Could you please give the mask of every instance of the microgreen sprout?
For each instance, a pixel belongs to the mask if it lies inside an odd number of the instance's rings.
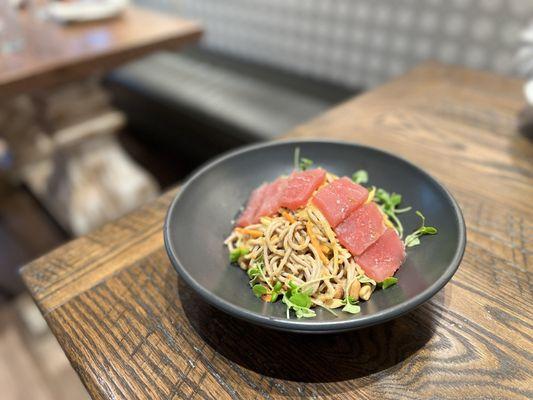
[[[313,161],[307,158],[301,157],[300,156],[300,148],[296,146],[294,153],[294,169],[304,171],[308,169],[313,165]]]
[[[358,301],[351,296],[347,296],[343,301],[344,305],[345,304],[342,310],[343,311],[353,314],[358,314],[361,310],[359,304],[358,306]]]
[[[312,304],[310,293],[301,291],[303,290],[291,281],[289,281],[288,284],[289,289],[284,293],[282,301],[287,307],[287,318],[290,318],[290,310],[292,309],[295,313],[298,318],[308,318],[316,316],[316,313],[310,308]]]
[[[397,208],[402,201],[402,196],[394,192],[391,194],[383,189],[378,188],[375,193],[374,201],[378,204],[380,208],[383,212],[390,219],[396,230],[401,239],[403,235],[403,226],[400,220],[398,219],[397,214],[403,213],[411,210],[411,207]]]
[[[362,169],[357,171],[352,174],[352,179],[355,183],[359,184],[363,184],[368,182],[368,174],[366,170],[362,170]]]
[[[425,217],[420,211],[416,211],[416,214],[421,218],[422,222],[420,227],[412,233],[406,237],[404,243],[406,247],[412,247],[420,244],[420,237],[424,235],[433,235],[438,232],[436,228],[431,226],[425,226]]]
[[[230,262],[232,262],[233,263],[238,261],[240,257],[245,255],[249,253],[249,249],[243,247],[239,247],[230,252],[229,257]]]
[[[381,288],[385,290],[386,289],[394,285],[398,282],[398,278],[394,277],[389,277],[387,278],[386,278],[381,282],[379,284]]]

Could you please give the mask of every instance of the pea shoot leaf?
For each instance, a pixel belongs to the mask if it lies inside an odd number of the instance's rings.
[[[404,243],[405,247],[412,247],[420,244],[420,237],[424,235],[433,235],[438,232],[437,228],[430,226],[425,226],[425,217],[420,211],[416,211],[416,213],[421,219],[421,226],[416,230],[405,238]]]
[[[230,252],[229,257],[230,262],[234,263],[238,261],[240,257],[245,255],[249,253],[249,249],[243,247],[239,247]]]
[[[301,158],[299,164],[300,170],[304,171],[312,167],[313,163],[313,161],[309,159],[305,158]]]
[[[380,283],[381,288],[385,290],[391,286],[395,285],[398,281],[398,278],[394,277],[389,277],[387,278],[381,282]]]
[[[268,291],[266,287],[260,284],[257,284],[252,287],[253,293],[254,293],[256,297],[260,298],[262,295],[267,294]]]
[[[366,170],[362,170],[362,169],[357,171],[352,174],[352,179],[355,183],[359,184],[363,184],[368,182],[368,174]]]
[[[356,314],[360,313],[361,309],[359,305],[355,304],[347,303],[342,309],[342,311],[347,312],[352,314]]]
[[[347,296],[343,301],[345,305],[342,310],[342,311],[347,312],[352,314],[356,314],[360,313],[361,310],[357,300],[350,296]]]
[[[287,307],[287,318],[290,318],[290,310],[292,309],[295,313],[298,318],[310,318],[316,316],[315,311],[311,309],[312,302],[309,294],[302,292],[300,287],[299,287],[291,281],[288,282],[289,289],[284,293],[282,301]]]
[[[307,158],[301,157],[300,156],[300,148],[296,146],[294,153],[294,169],[296,170],[300,170],[304,171],[308,169],[313,165],[313,161]]]
[[[369,283],[374,286],[376,286],[376,281],[370,278],[365,275],[357,275],[356,278],[360,283]]]

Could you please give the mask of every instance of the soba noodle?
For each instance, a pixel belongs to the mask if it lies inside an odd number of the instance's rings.
[[[240,256],[237,263],[245,271],[260,265],[262,272],[254,282],[262,284],[271,290],[277,282],[281,282],[283,291],[288,289],[290,281],[309,295],[313,304],[329,308],[337,308],[346,304],[346,299],[349,295],[351,300],[368,300],[375,287],[375,282],[365,276],[363,270],[357,265],[349,251],[340,244],[328,222],[318,209],[309,203],[305,207],[295,211],[283,210],[274,216],[261,218],[259,223],[240,228],[235,228],[225,242],[230,252],[244,248],[248,251]],[[265,301],[271,301],[270,294],[264,294],[261,298]],[[337,177],[328,175],[328,182]]]

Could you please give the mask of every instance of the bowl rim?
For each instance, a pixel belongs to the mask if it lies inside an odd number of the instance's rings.
[[[339,140],[319,139],[288,139],[261,143],[244,146],[222,154],[192,172],[173,199],[169,206],[165,217],[163,229],[164,235],[164,245],[171,263],[180,276],[206,301],[217,308],[237,318],[256,324],[280,330],[304,333],[321,333],[338,332],[358,329],[382,323],[398,317],[411,311],[427,301],[442,289],[453,276],[459,267],[465,251],[466,243],[466,228],[463,215],[457,202],[448,190],[427,172],[404,158],[381,149],[352,142]],[[271,147],[314,143],[319,144],[332,144],[350,146],[374,151],[400,160],[416,170],[435,185],[449,201],[454,209],[459,228],[458,245],[452,260],[443,273],[436,281],[414,297],[401,303],[369,315],[336,321],[318,321],[303,319],[289,319],[262,315],[228,302],[205,288],[194,279],[181,264],[180,259],[174,248],[170,239],[170,228],[172,215],[181,197],[191,185],[205,173],[217,165],[235,156],[255,150]]]

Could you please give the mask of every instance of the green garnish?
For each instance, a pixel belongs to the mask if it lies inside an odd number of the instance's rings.
[[[394,277],[389,277],[380,282],[380,285],[382,289],[386,289],[394,285],[398,282],[398,278]]]
[[[420,237],[424,235],[433,235],[438,232],[436,228],[429,226],[425,226],[425,217],[420,211],[416,211],[416,214],[421,218],[422,222],[420,228],[419,228],[405,238],[404,243],[405,247],[412,247],[420,244]]]
[[[296,170],[300,170],[304,171],[308,169],[313,165],[313,161],[307,158],[300,158],[300,148],[296,146],[294,153],[294,169]]]
[[[389,217],[401,239],[403,235],[403,226],[396,214],[398,214],[409,211],[411,207],[400,208],[402,209],[397,208],[402,201],[402,196],[399,194],[393,192],[392,195],[383,189],[380,188],[376,190],[374,200],[380,207],[383,212]]]
[[[367,183],[368,181],[368,174],[366,170],[362,170],[362,169],[353,173],[352,178],[352,179],[355,183],[360,184]]]
[[[271,297],[270,302],[273,303],[277,300],[280,293],[283,285],[281,281],[277,281],[270,293],[271,295]]]
[[[292,297],[288,297],[287,295],[284,295],[282,301],[287,307],[287,317],[289,320],[290,316],[290,312],[291,308],[295,313],[298,319],[299,318],[311,318],[316,316],[316,313],[314,311],[307,307],[302,307],[296,304],[291,301]]]
[[[247,273],[250,279],[253,280],[257,278],[261,273],[259,268],[255,267],[251,267],[253,268],[248,269]]]
[[[238,248],[236,248],[236,249],[230,252],[229,257],[230,262],[234,263],[238,261],[240,257],[245,255],[249,253],[249,249],[242,247]]]
[[[300,157],[300,148],[298,147],[296,147],[294,151],[294,159],[293,161],[294,169],[297,170],[299,169]]]
[[[252,290],[256,297],[260,298],[262,295],[267,294],[268,291],[266,287],[260,284],[257,284],[252,287]]]
[[[293,293],[290,297],[290,301],[294,304],[300,307],[306,308],[310,307],[312,303],[309,295],[308,295],[304,293],[295,292],[297,293]]]
[[[308,169],[313,165],[313,161],[309,159],[305,158],[301,158],[300,163],[299,165],[301,170],[304,171]]]
[[[290,318],[290,310],[292,309],[295,313],[298,318],[310,318],[316,316],[316,313],[312,310],[310,308],[312,304],[311,298],[309,293],[303,292],[301,290],[298,286],[291,281],[288,282],[289,289],[284,293],[282,301],[287,307],[287,318]]]
[[[255,284],[259,277],[263,279],[264,282],[268,285],[271,290],[273,290],[273,287],[266,277],[264,273],[263,268],[264,264],[261,256],[252,264],[250,269],[248,269],[247,273],[251,280],[250,281],[250,285],[252,286]]]
[[[345,305],[342,310],[343,311],[354,314],[358,314],[361,310],[357,300],[350,296],[348,296],[342,301],[346,304]]]
[[[375,193],[373,201],[377,203],[384,214],[388,216],[395,228],[400,238],[403,236],[403,226],[401,222],[397,217],[397,214],[403,213],[411,210],[411,207],[397,208],[402,203],[402,196],[397,193],[390,193],[381,188],[375,188]],[[364,170],[357,170],[352,176],[352,180],[358,183],[366,183],[368,180],[368,173]]]
[[[356,278],[360,283],[369,283],[374,286],[378,285],[377,284],[376,281],[366,276],[361,274],[362,275],[357,275]]]

